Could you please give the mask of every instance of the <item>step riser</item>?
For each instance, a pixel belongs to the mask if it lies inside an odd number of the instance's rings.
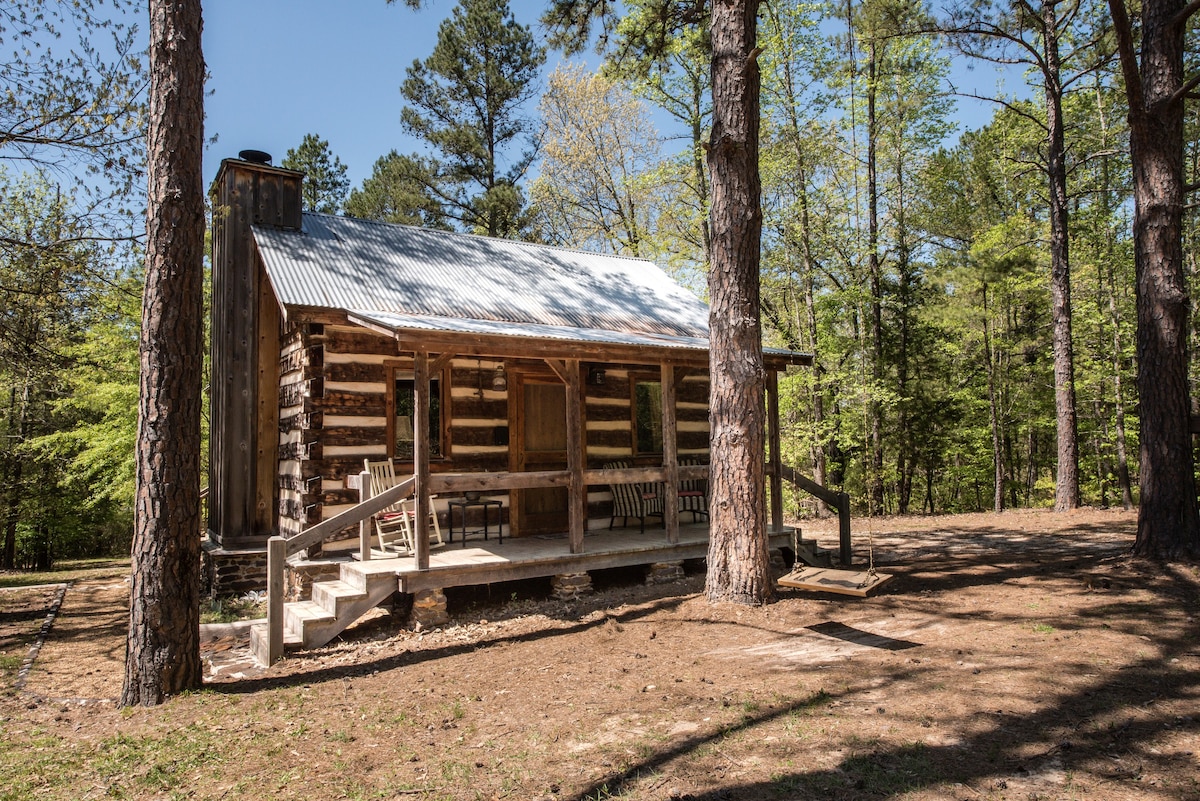
[[[314,583],[312,589],[312,600],[285,604],[284,611],[285,646],[309,648],[319,647],[327,643],[369,611],[390,597],[399,588],[395,574],[366,574],[355,569],[356,564],[350,563],[340,567],[340,580]],[[262,631],[251,630],[252,653],[261,664],[267,665],[268,649],[266,627],[262,626]]]
[[[312,586],[312,601],[338,618],[342,617],[347,608],[367,598],[369,594],[364,591],[358,591],[344,582],[318,582]]]

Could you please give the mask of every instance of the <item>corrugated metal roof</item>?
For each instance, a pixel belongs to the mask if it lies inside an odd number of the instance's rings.
[[[442,330],[485,330],[489,333],[643,344],[670,345],[673,339],[678,347],[708,347],[708,307],[650,261],[306,212],[301,232],[255,225],[253,235],[281,303],[346,310],[374,320],[402,319],[413,326]]]
[[[397,330],[412,330],[534,338],[598,344],[664,347],[707,351],[709,343],[707,338],[674,336],[658,334],[640,334],[628,332],[523,323],[505,323],[483,320],[406,315],[364,310],[349,310],[350,317]]]

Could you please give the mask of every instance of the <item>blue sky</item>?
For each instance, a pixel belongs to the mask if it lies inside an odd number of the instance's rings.
[[[417,143],[402,132],[399,115],[404,101],[398,89],[411,62],[430,55],[439,23],[453,8],[453,0],[431,0],[417,12],[400,3],[389,5],[383,0],[208,0],[204,7],[204,53],[210,76],[206,110],[205,138],[217,140],[205,149],[205,177],[211,182],[222,159],[249,148],[271,152],[276,164],[310,132],[327,139],[333,152],[347,165],[352,187],[368,176],[376,159],[393,149],[405,153],[417,150]],[[995,71],[984,65],[971,72],[956,68],[954,78],[959,85],[976,85],[984,92],[995,89]],[[545,0],[511,0],[515,18],[542,34],[536,20],[546,4]],[[991,109],[973,101],[958,101],[959,119],[974,128],[990,117]],[[547,73],[562,59],[559,53],[549,53]]]
[[[236,156],[239,150],[250,148],[271,152],[276,164],[310,132],[328,140],[332,150],[347,166],[352,186],[358,186],[370,173],[375,160],[392,149],[412,153],[417,144],[401,130],[400,115],[403,102],[399,87],[412,60],[426,58],[432,50],[440,22],[453,9],[453,0],[433,0],[417,12],[400,3],[389,5],[383,0],[209,0],[204,7],[204,54],[209,74],[205,135],[218,140],[205,149],[205,177],[212,180],[222,158]],[[543,0],[512,0],[513,13],[521,23],[534,26],[545,4]],[[551,70],[561,57],[551,52],[547,67]]]

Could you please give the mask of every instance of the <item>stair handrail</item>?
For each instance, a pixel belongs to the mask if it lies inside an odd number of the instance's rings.
[[[360,524],[378,512],[412,495],[415,487],[415,477],[408,477],[376,495],[364,498],[361,502],[289,538],[275,536],[268,539],[267,547],[267,614],[268,666],[282,658],[284,633],[284,569],[287,557],[318,543],[327,537],[349,527]]]
[[[848,494],[843,491],[832,490],[819,484],[784,463],[781,467],[781,476],[800,489],[831,505],[837,510],[839,518],[839,560],[843,566],[849,566],[852,562],[852,545],[850,521],[850,499]]]
[[[415,477],[410,476],[351,507],[291,537],[285,538],[288,557],[305,549],[346,528],[357,525],[383,509],[413,495],[415,487]]]

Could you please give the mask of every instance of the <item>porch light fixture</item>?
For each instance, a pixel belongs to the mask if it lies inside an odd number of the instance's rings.
[[[597,386],[605,384],[606,372],[602,367],[592,366],[589,370],[587,380],[587,384]]]
[[[507,379],[503,364],[497,366],[492,382],[493,389],[497,391],[503,391],[507,390]]]

